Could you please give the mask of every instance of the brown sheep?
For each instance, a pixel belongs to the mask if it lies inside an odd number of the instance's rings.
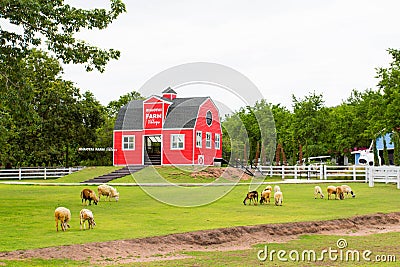
[[[270,203],[271,194],[271,190],[267,189],[264,189],[262,192],[260,200],[260,204],[264,203],[262,202],[269,203]]]
[[[94,203],[96,206],[99,200],[96,195],[94,191],[86,188],[82,190],[80,196],[82,200],[82,204],[85,200],[85,204],[87,205],[86,203],[87,199],[89,201],[89,205],[91,205],[91,203],[92,199]]]
[[[246,205],[246,200],[249,199],[249,200],[250,205],[253,200],[254,205],[257,205],[258,199],[258,192],[256,191],[252,191],[247,193],[245,198],[243,202],[244,205]]]
[[[60,221],[60,223],[62,231],[66,231],[67,228],[70,228],[70,226],[68,223],[71,218],[71,215],[70,210],[64,207],[60,207],[56,208],[54,213],[56,225],[56,229],[58,233],[58,221]]]
[[[337,187],[333,186],[329,186],[327,187],[328,197],[328,201],[333,193],[334,195],[335,193],[335,199],[337,199],[339,197],[340,200],[342,200],[344,199],[344,195],[343,188],[340,186]]]

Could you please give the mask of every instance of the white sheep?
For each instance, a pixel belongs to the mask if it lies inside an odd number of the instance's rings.
[[[60,207],[56,208],[54,213],[56,225],[56,229],[58,233],[58,222],[60,219],[60,223],[62,231],[66,231],[67,228],[70,228],[70,225],[67,223],[69,222],[71,218],[71,214],[70,210],[64,207]]]
[[[323,192],[322,194],[322,190],[320,186],[315,186],[314,189],[314,195],[316,200],[318,196],[319,195],[322,200],[324,197]]]
[[[120,200],[119,199],[119,194],[115,188],[111,186],[106,184],[103,184],[98,186],[98,190],[99,200],[102,195],[105,195],[107,201],[107,197],[110,202],[111,198],[115,198],[116,201]]]
[[[87,209],[82,209],[80,212],[80,228],[82,231],[82,226],[83,224],[83,228],[86,229],[85,222],[88,221],[88,229],[89,229],[93,228],[96,224],[94,220],[94,217],[92,211]]]
[[[279,192],[281,191],[280,186],[276,185],[274,187],[274,193]]]
[[[277,205],[282,206],[283,200],[283,193],[280,191],[276,192],[274,195],[275,205],[277,206],[279,206]]]
[[[354,199],[356,195],[355,194],[352,190],[350,186],[346,185],[342,185],[343,191],[347,195],[350,193],[351,194]]]

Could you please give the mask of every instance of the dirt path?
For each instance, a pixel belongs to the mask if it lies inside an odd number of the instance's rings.
[[[74,245],[19,251],[6,252],[0,253],[0,259],[41,258],[45,259],[66,258],[77,260],[89,260],[93,263],[106,265],[122,263],[151,261],[156,260],[186,258],[180,251],[218,251],[250,249],[253,244],[275,242],[285,242],[294,239],[303,234],[314,234],[366,235],[377,233],[400,231],[400,212],[357,216],[346,219],[340,219],[325,221],[316,221],[261,225],[251,226],[244,226],[192,232],[155,237],[105,242],[90,243],[81,245]]]

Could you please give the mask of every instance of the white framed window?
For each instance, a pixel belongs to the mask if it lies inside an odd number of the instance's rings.
[[[211,148],[211,134],[210,132],[206,132],[206,148]]]
[[[215,149],[219,150],[220,148],[220,134],[215,134]]]
[[[122,146],[123,150],[135,150],[135,137],[134,135],[131,135],[127,136],[123,136],[123,141]]]
[[[171,150],[180,150],[184,149],[184,141],[185,135],[183,134],[172,134],[171,137]]]
[[[202,146],[202,132],[200,131],[196,131],[196,147],[201,148]]]

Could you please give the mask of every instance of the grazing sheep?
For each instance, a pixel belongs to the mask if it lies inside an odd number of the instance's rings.
[[[340,186],[337,187],[333,186],[329,186],[327,187],[328,197],[328,201],[333,193],[334,195],[335,193],[335,199],[340,198],[340,200],[342,200],[344,199],[344,195],[343,188]]]
[[[271,194],[271,190],[267,189],[264,189],[261,194],[260,203],[261,205],[264,201],[266,203],[270,203]]]
[[[274,195],[275,205],[278,206],[282,206],[283,202],[283,193],[280,191],[276,192]]]
[[[256,191],[252,191],[247,193],[245,198],[243,202],[244,205],[246,205],[246,200],[249,199],[249,203],[250,205],[253,200],[254,205],[257,205],[258,199],[258,192]]]
[[[335,199],[336,197],[336,187],[334,186],[328,186],[327,189],[328,197],[328,201],[333,193],[334,195],[335,193]]]
[[[109,202],[112,199],[110,198],[115,198],[116,201],[120,200],[119,199],[119,194],[115,188],[106,184],[101,184],[103,185],[99,185],[98,188],[99,202],[102,195],[106,196],[106,201],[108,197]]]
[[[83,224],[83,228],[86,229],[85,224],[86,221],[88,221],[88,229],[93,229],[93,228],[96,224],[94,220],[93,212],[87,209],[82,209],[80,212],[80,228],[82,231],[82,226]]]
[[[85,200],[85,203],[87,206],[86,201],[89,200],[89,205],[91,205],[91,203],[92,199],[94,203],[96,206],[99,200],[96,195],[94,191],[86,188],[82,190],[80,195],[82,200],[82,204]]]
[[[56,229],[58,233],[58,222],[60,219],[60,223],[62,231],[66,231],[67,228],[70,228],[70,226],[68,223],[71,218],[71,214],[70,210],[64,207],[60,207],[56,208],[54,213],[56,225]]]
[[[267,186],[266,187],[264,190],[270,190],[272,193],[272,186],[269,185]]]
[[[339,199],[342,200],[344,199],[344,188],[341,186],[337,186],[336,189],[336,197],[339,196]]]
[[[274,193],[279,192],[281,191],[280,186],[276,185],[275,187],[274,185]]]
[[[314,195],[316,200],[318,196],[319,195],[322,200],[324,197],[323,192],[322,194],[322,190],[320,186],[315,186],[314,189]]]
[[[346,185],[342,185],[342,187],[345,194],[346,192],[346,196],[347,195],[350,193],[354,199],[356,195],[355,194],[352,190],[350,186]]]

